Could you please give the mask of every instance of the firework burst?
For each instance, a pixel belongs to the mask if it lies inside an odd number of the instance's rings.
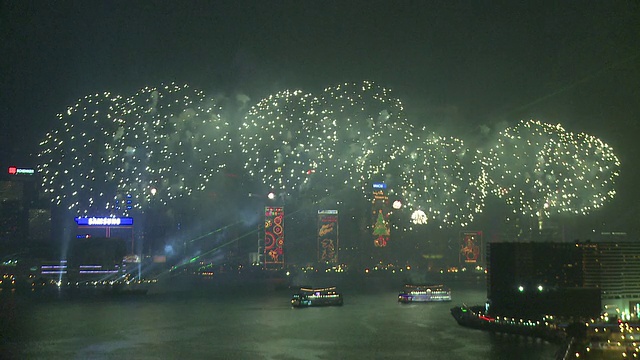
[[[403,165],[401,176],[401,193],[407,208],[413,213],[419,211],[425,215],[420,217],[421,221],[435,222],[442,226],[466,226],[472,222],[475,216],[483,211],[486,194],[486,177],[482,170],[477,151],[467,148],[461,140],[442,137],[435,134],[429,134],[423,129],[422,134],[416,135],[399,156]]]
[[[595,137],[583,133],[575,134],[567,131],[560,125],[552,125],[536,121],[522,121],[517,125],[501,132],[497,145],[489,151],[483,161],[488,173],[492,192],[512,206],[514,213],[532,216],[548,216],[561,213],[585,214],[600,207],[615,196],[614,183],[619,174],[620,163],[612,148]]]
[[[144,209],[153,196],[155,200],[162,204],[204,189],[212,176],[223,168],[231,145],[226,125],[217,114],[219,109],[202,92],[188,87],[172,84],[155,88],[147,87],[128,98],[108,93],[86,96],[67,109],[66,113],[57,115],[60,121],[59,128],[48,133],[41,143],[40,165],[45,191],[51,194],[54,203],[65,206],[79,215],[127,215],[135,209]]]

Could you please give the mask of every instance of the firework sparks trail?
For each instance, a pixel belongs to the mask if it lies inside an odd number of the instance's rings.
[[[400,100],[391,96],[389,90],[370,81],[328,87],[317,96],[299,90],[280,92],[263,99],[249,109],[238,131],[238,139],[230,139],[229,124],[220,116],[221,108],[201,91],[174,84],[143,88],[129,98],[109,93],[88,95],[59,115],[59,126],[48,133],[42,142],[39,157],[44,188],[54,203],[80,215],[125,215],[133,209],[143,210],[152,202],[163,205],[204,190],[230,161],[240,161],[249,175],[284,196],[306,197],[316,202],[346,189],[369,196],[372,182],[386,181],[411,211],[423,211],[425,219],[446,226],[467,226],[483,209],[487,189],[513,207],[513,212],[535,216],[563,213],[585,214],[598,208],[615,196],[614,181],[619,174],[620,164],[611,147],[591,135],[569,133],[560,126],[534,121],[524,121],[500,133],[497,144],[479,160],[478,150],[467,148],[460,139],[441,137],[422,128],[419,132],[408,123]],[[231,148],[234,141],[240,146],[240,159],[234,159]],[[131,209],[125,207],[127,199],[132,199]]]
[[[497,145],[489,151],[483,162],[488,173],[492,193],[505,200],[507,204],[511,205],[514,213],[532,216],[548,216],[561,213],[585,214],[600,207],[615,196],[614,181],[619,175],[620,163],[612,148],[600,140],[587,134],[567,132],[561,125],[552,125],[537,121],[522,121],[516,126],[508,128],[502,132]]]
[[[227,124],[218,116],[219,108],[201,92],[188,87],[171,84],[156,88],[146,87],[128,98],[108,93],[85,96],[63,114],[59,114],[59,128],[49,132],[41,143],[42,149],[39,155],[40,165],[45,191],[50,194],[54,203],[65,206],[79,215],[126,215],[134,209],[143,209],[153,197],[157,202],[165,205],[175,199],[204,190],[211,177],[225,167],[223,160],[231,150]]]
[[[425,213],[427,222],[435,221],[441,226],[466,226],[473,222],[475,216],[483,211],[486,194],[486,177],[482,169],[478,152],[466,147],[462,141],[454,138],[445,138],[429,132],[423,129],[423,135],[416,135],[412,143],[408,144],[401,154],[403,167],[401,177],[401,192],[407,207],[411,212],[420,211]]]

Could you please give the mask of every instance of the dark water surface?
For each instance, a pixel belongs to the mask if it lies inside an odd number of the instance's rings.
[[[290,306],[290,290],[195,291],[180,293],[165,293],[134,297],[89,297],[45,300],[2,294],[1,336],[2,356],[9,359],[297,359],[552,359],[559,346],[539,340],[515,336],[491,334],[458,326],[448,310],[459,303],[482,304],[485,299],[484,287],[452,286],[454,302],[448,303],[429,303],[404,305],[397,303],[397,291],[386,289],[368,291],[343,289],[345,304],[341,307],[294,309]]]

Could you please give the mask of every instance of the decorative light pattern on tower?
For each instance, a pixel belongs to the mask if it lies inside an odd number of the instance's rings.
[[[264,262],[265,268],[284,268],[284,223],[285,217],[284,215],[284,207],[265,207],[265,223],[264,227],[265,231],[264,250]]]
[[[338,262],[339,240],[339,233],[338,229],[339,223],[338,210],[318,210],[318,222],[317,220],[318,228],[317,232],[318,250],[318,257],[317,255],[318,262],[330,263],[334,264]]]

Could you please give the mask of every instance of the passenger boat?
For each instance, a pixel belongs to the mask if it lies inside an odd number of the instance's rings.
[[[543,319],[537,320],[525,319],[515,319],[505,316],[501,321],[500,316],[495,317],[484,313],[484,306],[469,306],[463,305],[451,308],[451,314],[459,325],[471,328],[497,333],[510,334],[534,337],[543,339],[553,343],[564,343],[567,339],[566,327],[558,326],[557,324],[549,323]]]
[[[398,296],[398,302],[404,303],[419,302],[444,302],[451,301],[451,290],[443,285],[418,285],[406,284]]]
[[[301,287],[298,292],[293,294],[291,301],[292,306],[297,307],[322,306],[338,306],[343,305],[343,298],[341,293],[337,292],[336,287],[316,288]]]

